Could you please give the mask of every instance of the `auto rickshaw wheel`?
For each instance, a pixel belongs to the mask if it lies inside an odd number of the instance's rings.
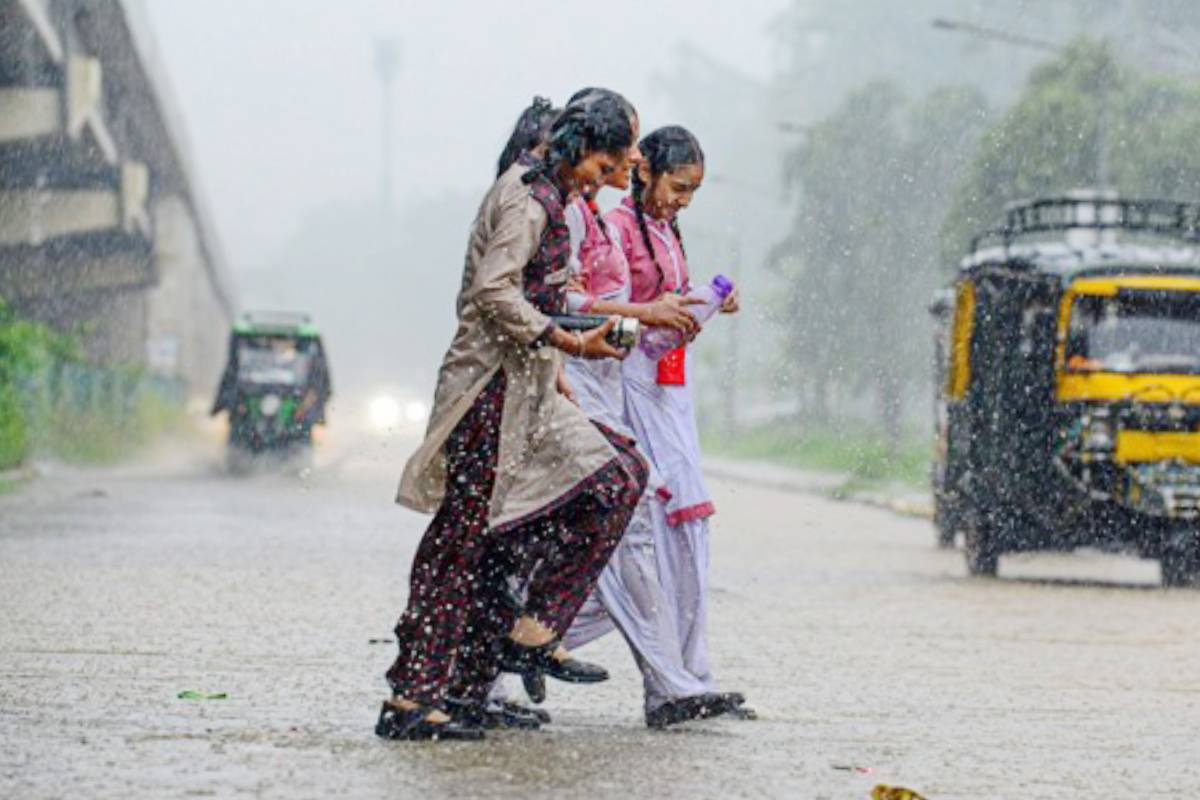
[[[976,510],[971,515],[964,534],[964,552],[968,573],[973,576],[996,577],[1000,552],[997,532],[994,524],[990,521],[985,513]]]
[[[226,455],[226,469],[229,474],[237,476],[243,476],[251,472],[254,464],[254,455],[247,449],[236,444],[231,441],[227,446]]]
[[[957,533],[961,527],[961,516],[948,499],[940,495],[935,497],[934,516],[934,522],[937,538],[937,547],[944,549],[951,549],[955,547]]]
[[[1200,587],[1200,539],[1195,532],[1190,531],[1186,535],[1178,537],[1166,548],[1160,558],[1161,579],[1163,587]]]

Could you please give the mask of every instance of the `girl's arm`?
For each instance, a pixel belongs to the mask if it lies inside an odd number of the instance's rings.
[[[671,293],[665,293],[656,300],[648,303],[621,302],[597,298],[593,298],[587,311],[597,314],[612,314],[636,318],[644,325],[675,328],[689,334],[694,333],[697,327],[694,319],[684,308],[702,301]],[[631,234],[618,213],[610,211],[604,218],[612,241],[620,248],[627,264],[632,264],[634,256],[631,244]]]
[[[597,299],[591,303],[590,313],[605,315],[617,315],[636,318],[645,326],[671,327],[689,334],[698,328],[694,317],[685,310],[688,305],[701,304],[702,300],[672,293],[664,293],[660,298],[649,303],[636,303],[612,301]]]
[[[500,201],[499,207],[492,212],[498,216],[495,228],[478,267],[464,293],[464,300],[474,305],[482,317],[497,328],[500,333],[525,346],[547,343],[569,354],[591,358],[623,358],[626,352],[608,344],[604,337],[616,322],[615,317],[601,327],[584,333],[563,331],[526,299],[523,289],[523,270],[534,254],[547,223],[546,212],[521,185]]]
[[[551,324],[549,317],[541,312],[528,301],[523,292],[523,269],[534,255],[542,232],[546,225],[546,212],[530,196],[524,186],[512,187],[491,212],[495,225],[482,257],[464,294],[464,299],[476,307],[481,317],[503,334],[523,345],[530,345],[546,333]]]

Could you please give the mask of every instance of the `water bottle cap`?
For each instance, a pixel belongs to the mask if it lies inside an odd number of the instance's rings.
[[[729,296],[734,291],[734,283],[727,277],[718,273],[711,281],[710,285],[719,296],[723,299]]]

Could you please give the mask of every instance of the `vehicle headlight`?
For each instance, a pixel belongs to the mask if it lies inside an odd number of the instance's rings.
[[[269,394],[264,396],[260,404],[260,410],[266,416],[273,416],[279,411],[281,404],[280,398],[274,394]]]
[[[1114,444],[1114,440],[1111,425],[1107,419],[1093,418],[1085,424],[1082,440],[1085,450],[1111,450]]]
[[[402,409],[398,401],[390,395],[381,395],[374,398],[369,404],[368,415],[371,426],[378,431],[385,432],[395,428],[401,418]]]
[[[406,420],[412,423],[423,423],[427,418],[428,414],[428,410],[424,402],[417,401],[411,401],[405,405],[404,413]]]

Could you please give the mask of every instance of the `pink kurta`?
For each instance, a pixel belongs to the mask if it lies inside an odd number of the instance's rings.
[[[631,302],[649,302],[669,291],[685,290],[688,284],[688,267],[684,253],[668,222],[655,220],[648,215],[643,215],[653,248],[653,254],[647,248],[639,226],[633,201],[627,196],[619,206],[608,212],[604,217],[606,223],[618,233],[631,273]]]
[[[636,348],[622,364],[626,393],[626,415],[642,450],[649,458],[671,493],[667,508],[669,524],[676,526],[691,520],[704,519],[716,512],[702,476],[699,441],[691,383],[694,360],[689,346],[685,363],[686,385],[660,385],[657,380],[657,364]],[[688,264],[681,245],[668,223],[644,217],[653,250],[647,248],[631,198],[626,198],[621,205],[607,213],[603,219],[619,240],[630,270],[632,302],[650,302],[666,291],[686,291],[689,284]]]

